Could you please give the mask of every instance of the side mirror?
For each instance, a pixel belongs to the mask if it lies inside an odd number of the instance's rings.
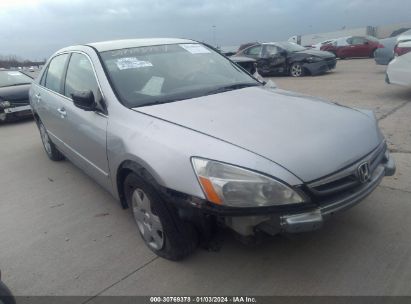
[[[364,44],[367,45],[370,43],[367,41],[365,41]]]
[[[95,111],[96,109],[97,104],[96,104],[93,92],[91,90],[89,91],[78,91],[71,94],[72,99],[75,106],[83,110],[88,111]]]

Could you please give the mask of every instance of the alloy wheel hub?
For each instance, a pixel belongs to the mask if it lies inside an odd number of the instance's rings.
[[[132,199],[132,209],[135,221],[142,236],[146,243],[152,248],[156,250],[161,250],[164,244],[164,237],[163,228],[161,223],[159,217],[152,212],[151,204],[150,200],[143,190],[137,189],[133,192]]]

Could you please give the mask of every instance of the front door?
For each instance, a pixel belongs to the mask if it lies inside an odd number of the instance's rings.
[[[287,72],[286,65],[287,58],[286,51],[281,49],[274,45],[266,44],[263,48],[262,53],[262,57],[260,61],[260,69],[266,74],[272,73],[281,74]]]
[[[109,170],[106,149],[106,144],[107,116],[102,105],[102,95],[90,60],[84,53],[73,52],[69,60],[64,86],[64,100],[60,108],[62,123],[59,132],[61,139],[68,150],[70,160],[91,176],[105,188],[110,190]],[[72,93],[92,91],[98,105],[102,109],[94,111],[86,111],[75,106],[72,101]]]

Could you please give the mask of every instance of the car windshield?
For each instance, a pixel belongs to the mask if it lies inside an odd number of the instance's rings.
[[[0,71],[0,87],[14,86],[26,84],[29,84],[34,80],[28,76],[23,74],[23,73],[16,71]]]
[[[303,51],[307,49],[295,43],[289,42],[279,42],[275,44],[289,52],[294,52]]]
[[[191,43],[193,44],[180,44],[162,45],[107,51],[100,53],[109,78],[115,91],[123,104],[129,108],[176,101],[247,87],[260,85],[260,83],[230,61],[211,49],[201,44]]]

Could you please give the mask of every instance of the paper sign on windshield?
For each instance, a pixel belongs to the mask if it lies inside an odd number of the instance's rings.
[[[125,57],[127,58],[122,58],[118,59],[116,63],[118,68],[121,70],[131,69],[135,69],[145,67],[151,67],[153,66],[152,63],[151,63],[147,61],[141,61],[139,60],[135,57]]]

